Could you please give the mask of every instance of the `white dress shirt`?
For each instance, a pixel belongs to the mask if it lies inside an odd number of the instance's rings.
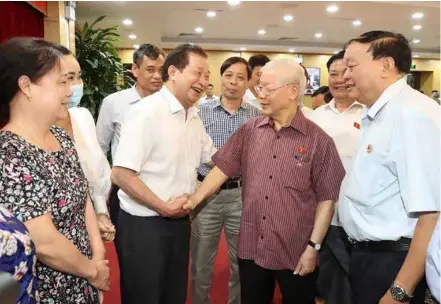
[[[436,226],[433,233],[428,249],[426,260],[426,279],[432,295],[440,303],[440,290],[441,278],[440,274],[441,268],[440,262],[441,264],[441,236],[440,232],[441,218],[439,218]]]
[[[321,106],[312,112],[308,118],[322,128],[334,141],[343,165],[347,172],[352,158],[352,157],[356,152],[361,123],[361,117],[364,107],[361,103],[355,102],[349,107],[345,111],[341,112],[335,107],[335,100],[333,99],[327,104]],[[336,208],[330,225],[340,226],[338,218],[338,204],[336,201]]]
[[[261,110],[261,108],[260,104],[258,100],[254,95],[250,89],[247,89],[245,92],[243,99],[243,102],[245,102],[255,107],[260,110]]]
[[[211,139],[207,134],[202,122],[198,116],[196,107],[188,108],[186,120],[186,112],[181,104],[165,85],[160,91],[145,98],[130,111],[122,129],[120,144],[113,166],[125,167],[138,173],[140,178],[161,200],[166,201],[187,193],[192,193],[196,190],[197,182],[197,168],[204,163],[209,163],[216,149]],[[137,216],[155,216],[159,214],[144,205],[139,204],[128,196],[124,191],[120,190],[118,194],[121,208],[130,214]]]
[[[111,186],[111,168],[97,140],[94,120],[88,109],[79,107],[69,109],[69,113],[71,118],[72,128],[75,145],[79,158],[80,163],[86,178],[88,180],[90,196],[97,213],[103,213],[108,215],[107,200]]]
[[[106,154],[109,150],[111,144],[112,161],[114,160],[119,143],[121,134],[121,126],[127,113],[131,107],[137,103],[141,98],[134,85],[133,87],[128,89],[117,92],[106,97],[103,101],[100,111],[96,127],[96,132],[98,140],[103,152]]]
[[[432,99],[411,88],[403,78],[388,87],[372,107],[363,112],[359,144],[350,169],[346,175],[341,188],[338,209],[340,222],[350,238],[359,241],[397,240],[402,237],[412,238],[417,221],[419,212],[440,211],[440,127],[439,118],[441,113],[440,108]]]

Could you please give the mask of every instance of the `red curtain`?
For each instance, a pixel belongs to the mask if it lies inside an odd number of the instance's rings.
[[[13,2],[11,1],[0,1],[0,43],[12,37],[37,37],[44,38],[44,15],[36,9],[26,2],[22,1]]]

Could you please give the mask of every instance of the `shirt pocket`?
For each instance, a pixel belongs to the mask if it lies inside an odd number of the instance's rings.
[[[305,156],[296,158],[289,162],[285,162],[282,164],[281,173],[282,174],[281,179],[282,185],[286,188],[293,189],[299,192],[303,192],[308,191],[311,187],[311,162],[309,158]]]

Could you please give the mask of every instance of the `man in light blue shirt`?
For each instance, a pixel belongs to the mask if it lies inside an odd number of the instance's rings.
[[[348,69],[345,74],[348,91],[357,90],[359,94],[359,101],[368,107],[362,117],[361,132],[358,148],[351,167],[347,173],[341,189],[338,210],[341,223],[350,240],[352,249],[350,271],[353,304],[390,303],[424,303],[424,294],[427,288],[424,277],[424,268],[427,246],[438,218],[440,205],[440,127],[439,122],[440,108],[433,100],[408,86],[403,76],[409,72],[412,58],[410,47],[406,38],[399,34],[381,31],[372,31],[361,35],[348,43],[345,55]]]

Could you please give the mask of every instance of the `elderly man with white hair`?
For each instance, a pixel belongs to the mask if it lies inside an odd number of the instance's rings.
[[[314,304],[315,288],[315,271],[317,263],[317,253],[330,224],[341,182],[344,176],[344,170],[333,140],[320,128],[305,117],[299,109],[306,82],[302,67],[293,60],[281,59],[272,61],[263,67],[258,91],[263,116],[250,120],[241,126],[238,130],[213,158],[215,165],[198,189],[189,199],[184,208],[192,209],[216,191],[227,179],[242,176],[242,219],[237,252],[241,285],[241,304],[272,304],[275,282],[279,283],[284,303]]]

